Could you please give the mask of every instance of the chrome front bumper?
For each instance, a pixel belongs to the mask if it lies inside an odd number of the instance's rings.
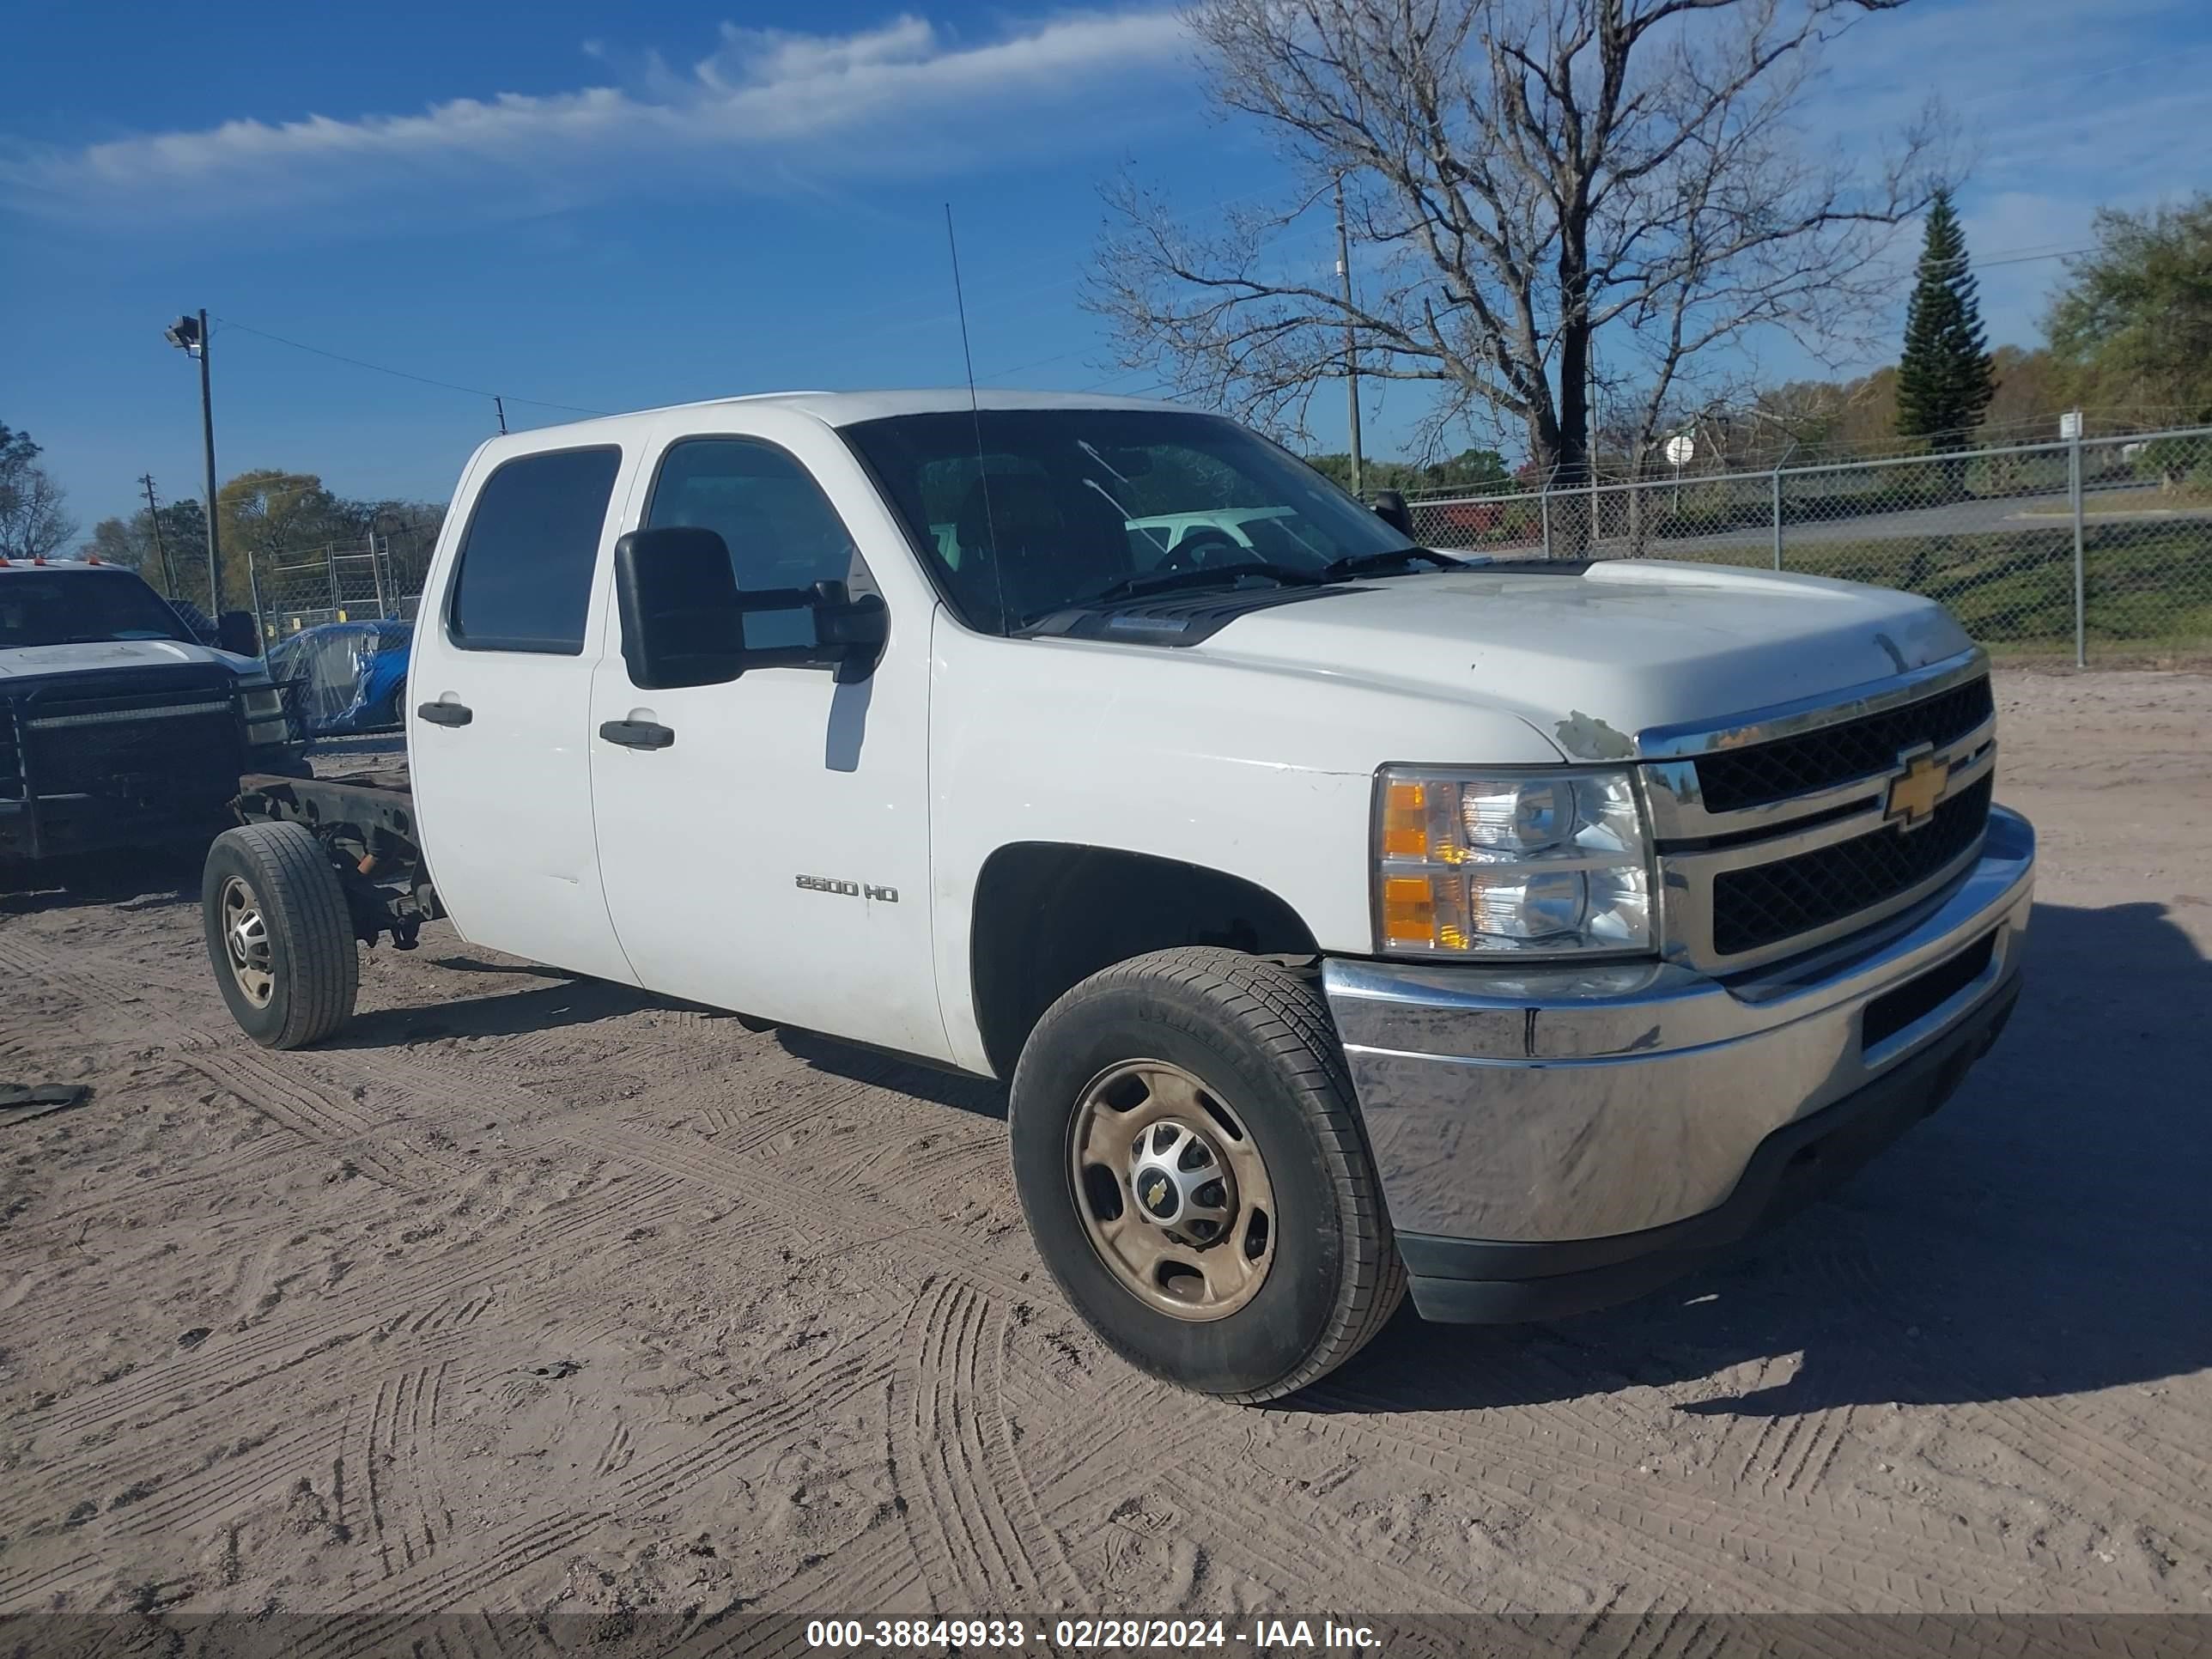
[[[1532,969],[1439,967],[1333,959],[1324,964],[1324,987],[1350,1068],[1395,1229],[1408,1240],[1478,1241],[1502,1247],[1571,1245],[1677,1228],[1725,1208],[1763,1145],[1802,1121],[1887,1098],[1920,1061],[1970,1046],[1963,1039],[2001,1017],[2015,994],[2033,890],[2034,836],[2025,818],[1994,808],[1978,860],[1953,885],[1912,911],[1813,954],[1723,982],[1675,963]],[[1987,961],[1960,984],[1958,960],[1987,940]],[[1574,1255],[1568,1252],[1522,1252],[1547,1273]],[[1877,1005],[1875,1041],[1865,1040],[1867,1013]],[[1419,1245],[1406,1250],[1420,1292]]]

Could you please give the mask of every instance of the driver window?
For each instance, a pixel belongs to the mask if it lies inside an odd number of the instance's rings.
[[[820,581],[847,582],[855,592],[874,590],[852,538],[811,475],[787,452],[760,440],[726,437],[684,440],[672,445],[663,457],[643,527],[690,526],[714,530],[726,544],[739,590],[805,589]],[[814,623],[806,611],[751,612],[745,619],[747,644],[756,648],[811,644]]]

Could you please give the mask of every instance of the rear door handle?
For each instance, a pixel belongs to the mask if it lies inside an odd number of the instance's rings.
[[[427,702],[419,705],[416,712],[420,718],[428,722],[448,726],[462,726],[471,723],[473,717],[472,710],[465,705],[450,702]]]
[[[601,724],[598,735],[610,743],[639,749],[657,750],[672,746],[676,733],[668,726],[650,721],[611,720]]]

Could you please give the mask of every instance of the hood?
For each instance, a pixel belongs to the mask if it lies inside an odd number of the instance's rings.
[[[0,679],[40,678],[142,666],[171,667],[181,665],[217,665],[241,677],[259,673],[261,665],[258,661],[193,643],[165,640],[101,641],[26,647],[0,650]]]
[[[1684,723],[1702,724],[1892,677],[1968,651],[1972,641],[1940,605],[1898,590],[1733,568],[1638,560],[1565,565],[1558,573],[1519,568],[1407,576],[1249,613],[1190,651],[1267,670],[1357,680],[1458,702],[1478,702],[1517,715],[1551,738],[1570,759],[1627,758],[1637,732]]]

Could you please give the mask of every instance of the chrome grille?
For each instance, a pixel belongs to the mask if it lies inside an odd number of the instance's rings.
[[[1793,737],[1703,756],[1695,763],[1700,793],[1708,811],[1726,811],[1764,805],[1893,769],[1900,752],[1923,742],[1942,747],[1990,720],[1995,706],[1986,675],[1925,699]]]
[[[1968,865],[1979,850],[1991,803],[1996,745],[1987,660],[1979,650],[1905,676],[1700,731],[1679,729],[1640,735],[1658,854],[1663,951],[1669,957],[1714,973],[1754,968],[1826,944],[1875,924],[1939,890]],[[1916,759],[1923,775],[1931,758],[1945,773],[1943,797],[1931,816],[1913,823],[1890,816],[1890,787]]]

